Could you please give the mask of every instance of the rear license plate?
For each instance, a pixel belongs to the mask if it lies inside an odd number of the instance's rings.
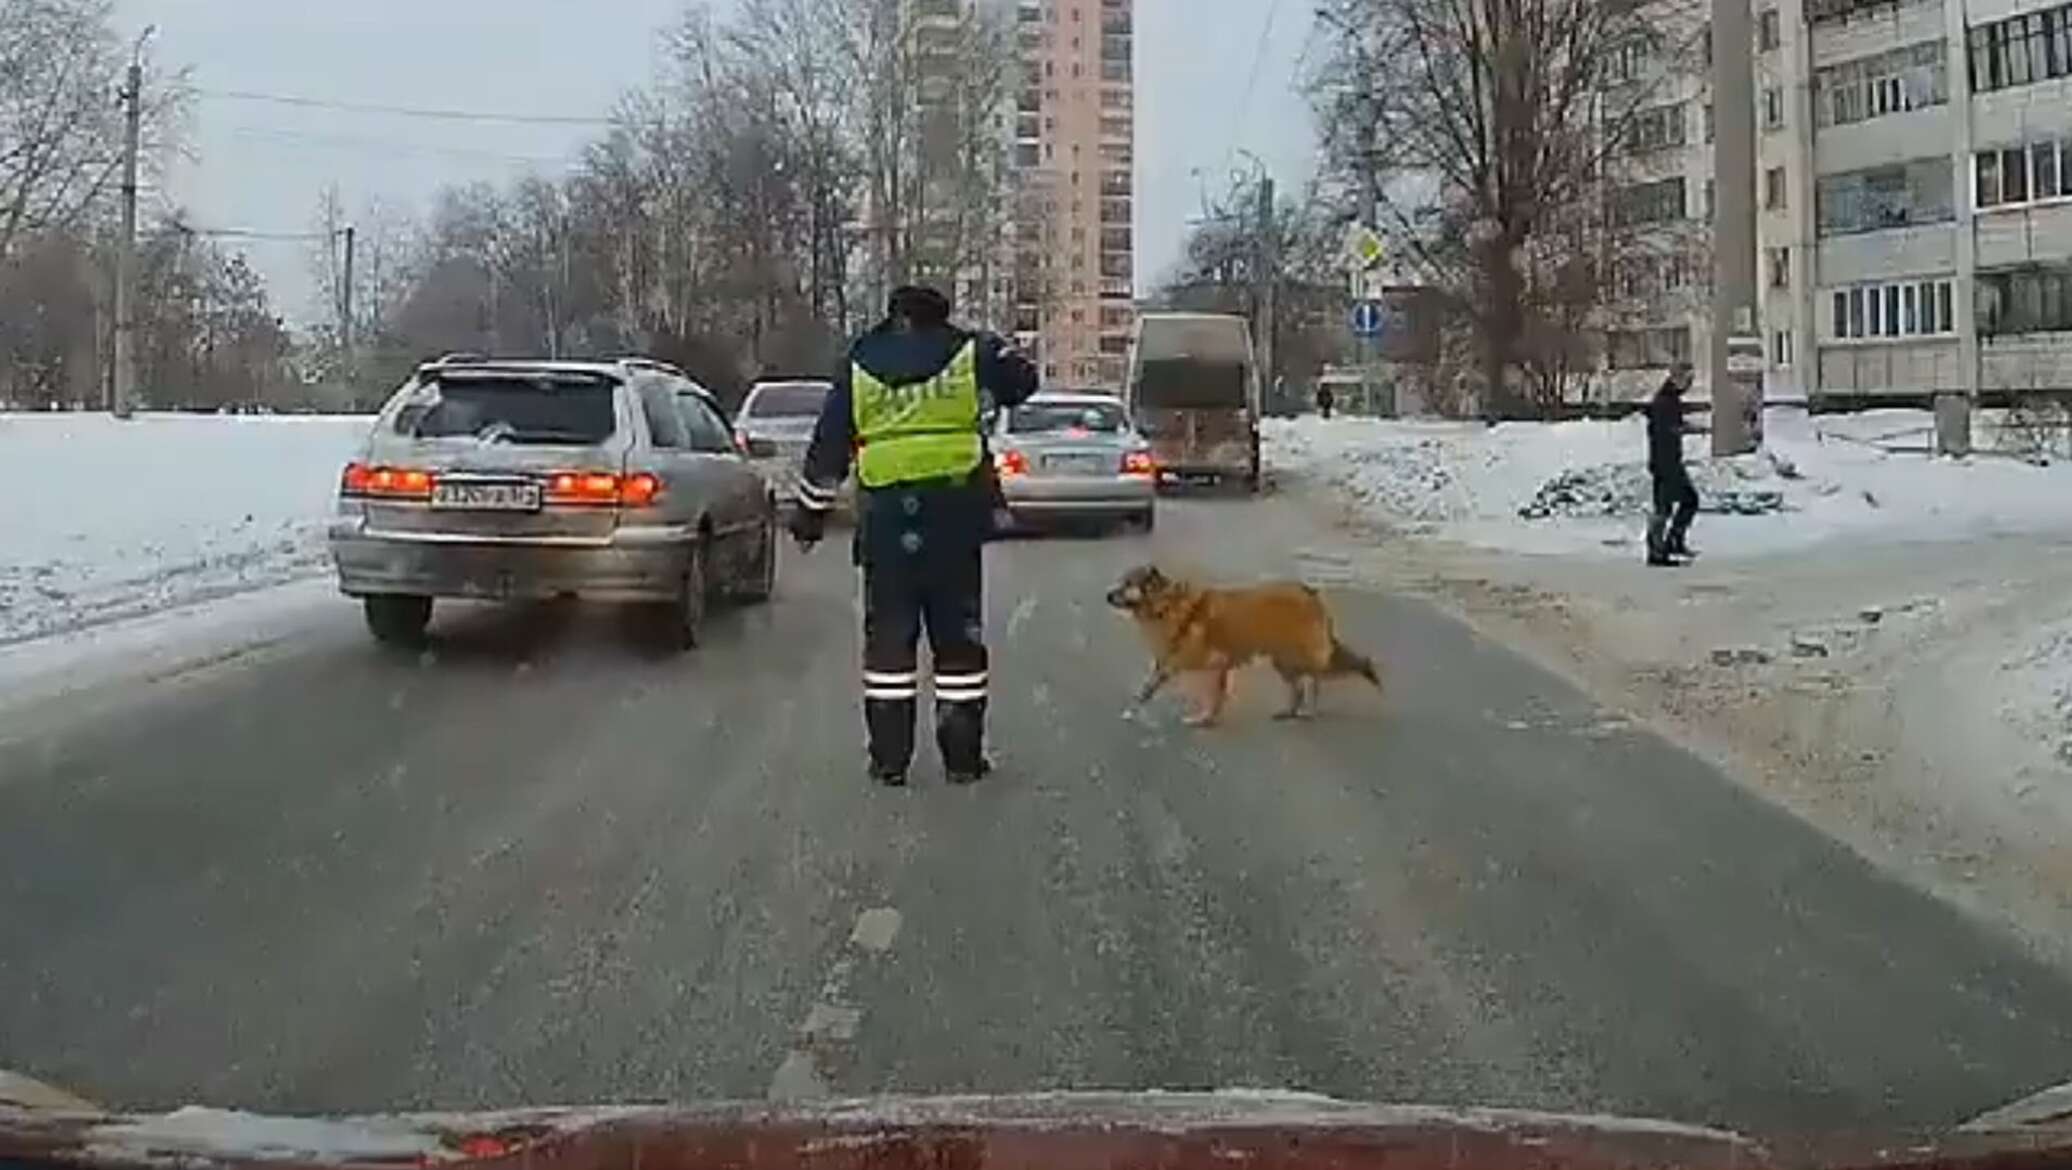
[[[492,511],[539,511],[542,505],[541,485],[531,482],[464,482],[436,482],[430,505],[436,509]]]
[[[1076,475],[1096,475],[1107,474],[1115,470],[1116,465],[1114,460],[1104,455],[1084,454],[1046,456],[1044,464],[1046,470]]]

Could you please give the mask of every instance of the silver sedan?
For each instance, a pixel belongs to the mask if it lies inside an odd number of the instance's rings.
[[[1113,396],[1094,393],[1046,392],[999,414],[991,429],[990,442],[1008,512],[1018,526],[1046,520],[1086,519],[1127,521],[1148,532],[1155,524],[1157,474],[1147,441],[1131,427],[1122,403]]]

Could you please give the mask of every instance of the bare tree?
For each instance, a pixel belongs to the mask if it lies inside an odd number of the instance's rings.
[[[1660,4],[1646,8],[1621,0],[1326,0],[1319,12],[1333,47],[1319,67],[1313,91],[1334,191],[1349,216],[1374,217],[1424,279],[1446,294],[1476,335],[1487,412],[1507,416],[1554,399],[1587,359],[1581,336],[1601,300],[1601,280],[1633,225],[1616,221],[1611,190],[1641,114],[1660,100],[1660,66],[1685,51],[1684,23]]]

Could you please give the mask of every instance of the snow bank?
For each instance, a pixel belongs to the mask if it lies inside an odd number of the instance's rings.
[[[323,529],[340,469],[369,425],[364,417],[331,417],[147,415],[125,422],[90,414],[0,414],[0,498],[7,500],[0,526],[0,644],[141,614],[221,594],[285,581],[324,569]]]
[[[1264,433],[1269,466],[1332,486],[1373,517],[1417,531],[1488,547],[1535,553],[1628,555],[1650,506],[1643,420],[1637,416],[1616,422],[1510,423],[1502,425],[1356,418],[1269,420]],[[1695,541],[1711,553],[1756,554],[1861,539],[1915,540],[2072,529],[2072,465],[2037,466],[1997,456],[1950,461],[1927,456],[1933,421],[1926,412],[1894,410],[1815,418],[1796,410],[1773,410],[1766,422],[1767,447],[1758,455],[1716,460],[1705,457],[1706,435],[1687,440],[1689,466],[1708,515],[1697,528]]]

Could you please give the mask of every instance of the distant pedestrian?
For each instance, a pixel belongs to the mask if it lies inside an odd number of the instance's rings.
[[[1653,492],[1653,508],[1647,531],[1647,563],[1652,566],[1674,566],[1695,555],[1688,543],[1688,532],[1700,501],[1683,461],[1684,410],[1683,399],[1693,380],[1693,369],[1689,362],[1680,362],[1672,369],[1647,406],[1648,460]]]
[[[1329,383],[1322,383],[1317,388],[1315,394],[1315,401],[1320,414],[1325,419],[1331,419],[1335,405],[1335,393]]]

